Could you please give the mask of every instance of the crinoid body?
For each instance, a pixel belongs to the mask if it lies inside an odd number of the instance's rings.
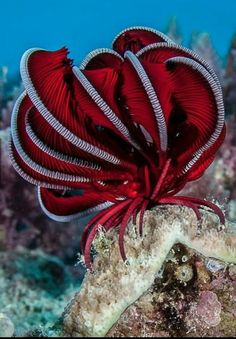
[[[220,84],[212,68],[195,53],[172,42],[167,36],[153,29],[142,27],[131,27],[121,32],[113,42],[112,49],[99,49],[91,52],[78,68],[68,56],[66,47],[53,52],[40,49],[31,49],[25,52],[21,61],[21,74],[25,92],[19,97],[13,110],[11,128],[12,137],[11,146],[11,157],[13,166],[23,178],[38,186],[38,194],[41,207],[48,216],[56,220],[67,221],[87,215],[93,212],[97,213],[85,227],[82,239],[82,249],[87,267],[91,269],[91,259],[90,254],[91,244],[101,224],[106,232],[111,228],[119,227],[119,245],[121,256],[125,260],[124,236],[127,223],[131,217],[135,221],[137,213],[140,212],[138,230],[142,234],[144,211],[157,205],[176,204],[191,208],[198,219],[202,218],[199,209],[204,206],[215,212],[223,224],[224,216],[220,208],[210,202],[195,198],[178,195],[186,183],[200,177],[211,163],[225,136],[224,108]]]

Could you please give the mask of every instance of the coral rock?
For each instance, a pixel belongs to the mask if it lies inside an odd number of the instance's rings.
[[[204,291],[200,293],[200,298],[196,306],[193,306],[190,311],[191,314],[192,312],[192,319],[193,323],[197,323],[204,327],[212,327],[216,326],[220,323],[221,319],[220,317],[221,311],[221,305],[215,293],[210,291]]]
[[[204,213],[203,221],[201,227],[201,234],[197,235],[198,224],[193,211],[187,208],[175,207],[164,207],[145,212],[144,237],[137,236],[136,227],[130,223],[125,238],[126,251],[129,262],[125,264],[121,259],[116,239],[117,234],[114,230],[106,235],[112,239],[110,248],[98,253],[93,264],[94,273],[87,272],[80,291],[75,296],[64,312],[63,317],[65,335],[80,336],[104,336],[120,317],[127,307],[131,305],[151,287],[169,252],[175,243],[181,243],[195,250],[205,256],[236,263],[235,237],[223,231],[217,231],[217,224],[216,217],[210,213]],[[177,308],[167,305],[166,312],[170,314],[177,324],[181,323],[181,319],[176,316]],[[104,235],[100,241],[104,242]]]

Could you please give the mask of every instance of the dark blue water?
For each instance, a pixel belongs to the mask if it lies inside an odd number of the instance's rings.
[[[79,63],[88,52],[95,48],[102,47],[109,47],[114,36],[121,30],[132,25],[145,25],[164,31],[171,16],[176,16],[184,39],[183,44],[188,47],[190,36],[193,31],[205,31],[210,33],[214,46],[222,58],[226,55],[230,40],[236,29],[236,0],[217,1],[211,0],[206,1],[174,0],[169,1],[149,0],[121,0],[117,1],[107,0],[92,0],[88,1],[76,0],[43,0],[39,1],[25,0],[1,0],[0,7],[1,18],[0,23],[1,38],[0,47],[0,65],[8,65],[10,75],[18,71],[20,58],[25,50],[32,47],[40,47],[51,50],[59,48],[66,45],[70,49],[72,58]]]

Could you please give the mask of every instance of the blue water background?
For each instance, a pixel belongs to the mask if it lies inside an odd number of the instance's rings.
[[[170,17],[176,16],[183,39],[182,45],[188,46],[192,32],[206,32],[210,33],[215,49],[222,58],[226,56],[230,41],[236,29],[236,0],[210,0],[206,1],[176,0],[167,1],[151,0],[123,0],[115,1],[109,0],[91,1],[71,0],[43,0],[39,1],[25,0],[0,0],[0,7],[1,18],[0,23],[1,32],[0,47],[0,66],[5,65],[9,66],[9,75],[17,74],[21,57],[25,50],[32,47],[40,47],[50,50],[54,50],[66,45],[71,52],[70,56],[77,65],[91,49],[102,47],[110,47],[112,39],[120,30],[133,25],[145,25],[165,32]]]

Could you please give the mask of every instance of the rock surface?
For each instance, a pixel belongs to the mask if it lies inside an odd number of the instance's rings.
[[[169,206],[147,211],[145,216],[144,234],[142,238],[137,234],[135,225],[129,224],[125,240],[125,247],[129,263],[124,263],[121,259],[117,243],[117,234],[115,230],[105,235],[99,234],[95,242],[95,249],[98,253],[94,262],[94,273],[87,272],[80,291],[74,297],[65,310],[63,316],[64,334],[71,336],[103,336],[117,332],[107,332],[116,322],[119,336],[123,334],[129,336],[146,336],[149,330],[157,336],[159,332],[165,335],[187,335],[196,327],[192,320],[198,318],[201,325],[203,316],[209,317],[205,324],[210,327],[220,324],[221,307],[218,295],[214,292],[208,292],[213,274],[198,255],[222,259],[226,262],[236,263],[236,237],[231,232],[228,224],[227,230],[222,230],[216,217],[211,213],[204,212],[200,230],[194,214],[190,209],[186,208]],[[226,264],[214,264],[214,270],[225,268]],[[120,334],[119,329],[120,320],[125,327]],[[177,243],[180,249],[174,249]],[[208,310],[213,306],[213,313]],[[229,279],[227,284],[232,287]],[[163,274],[164,280],[159,279]],[[194,249],[193,254],[190,248]],[[123,311],[127,312],[122,316]]]
[[[108,337],[170,337],[168,336],[177,337],[236,337],[236,277],[231,272],[236,270],[236,265],[225,266],[225,268],[213,273],[207,269],[205,258],[177,243],[172,250],[173,257],[166,262],[164,270],[161,277],[156,278],[154,283],[148,291],[124,312],[118,321],[106,335]],[[192,268],[194,273],[192,279],[187,282],[176,279],[176,273],[183,255],[188,257],[188,263]],[[218,284],[219,281],[223,281],[223,283]]]

